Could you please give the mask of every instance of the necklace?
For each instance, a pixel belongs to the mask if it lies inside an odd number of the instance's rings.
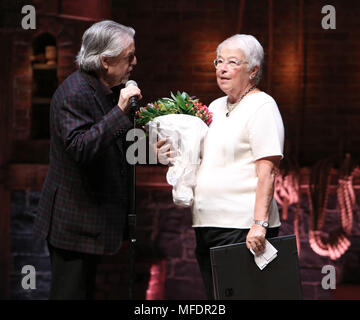
[[[255,85],[252,87],[240,97],[239,101],[238,101],[234,104],[229,104],[228,100],[227,99],[226,108],[227,110],[226,117],[229,117],[230,113],[235,109],[237,105],[239,105],[242,99],[250,92],[256,88],[256,85]]]

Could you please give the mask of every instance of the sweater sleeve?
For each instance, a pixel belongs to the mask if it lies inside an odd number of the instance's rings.
[[[275,102],[267,102],[262,105],[252,116],[249,120],[248,125],[250,145],[254,159],[255,160],[271,156],[281,156],[283,159],[284,133],[284,128],[281,116],[277,106]]]

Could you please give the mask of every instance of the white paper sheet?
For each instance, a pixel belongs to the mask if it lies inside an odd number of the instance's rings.
[[[277,253],[278,251],[266,238],[265,240],[265,250],[262,254],[258,255],[256,255],[254,251],[251,248],[250,250],[254,257],[255,262],[260,269],[261,270],[262,270],[273,260],[277,257]]]

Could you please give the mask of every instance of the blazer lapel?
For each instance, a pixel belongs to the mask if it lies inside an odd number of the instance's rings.
[[[112,108],[113,107],[107,97],[101,89],[97,88],[95,93],[94,95],[96,100],[104,114],[107,114]]]
[[[105,87],[95,75],[86,73],[80,71],[81,75],[85,78],[89,85],[93,88],[95,92],[94,95],[95,99],[104,115],[105,114],[108,113],[112,108],[113,107],[107,96],[107,90]],[[108,89],[108,93],[112,93],[110,89]]]
[[[89,84],[95,91],[94,95],[95,99],[98,104],[104,115],[108,113],[114,106],[107,95],[106,88],[104,88],[97,77],[94,76],[83,72],[81,72],[82,76],[86,79]],[[124,148],[123,143],[120,138],[119,138],[115,140],[115,143],[119,150],[122,154],[124,157]],[[111,90],[109,88],[109,94]]]

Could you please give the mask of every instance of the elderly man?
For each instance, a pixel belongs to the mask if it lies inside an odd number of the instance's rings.
[[[52,98],[50,116],[51,145],[50,150],[50,165],[43,188],[35,224],[35,231],[42,238],[47,240],[50,254],[52,277],[50,299],[92,299],[94,291],[97,265],[100,255],[115,253],[119,250],[126,230],[126,222],[129,204],[129,169],[125,156],[126,152],[124,142],[126,133],[131,127],[131,122],[128,117],[130,97],[137,95],[141,99],[141,91],[135,86],[129,86],[119,91],[118,86],[126,82],[136,64],[134,37],[135,30],[111,21],[103,21],[93,24],[83,35],[81,49],[76,59],[79,69],[68,77],[59,87]]]

